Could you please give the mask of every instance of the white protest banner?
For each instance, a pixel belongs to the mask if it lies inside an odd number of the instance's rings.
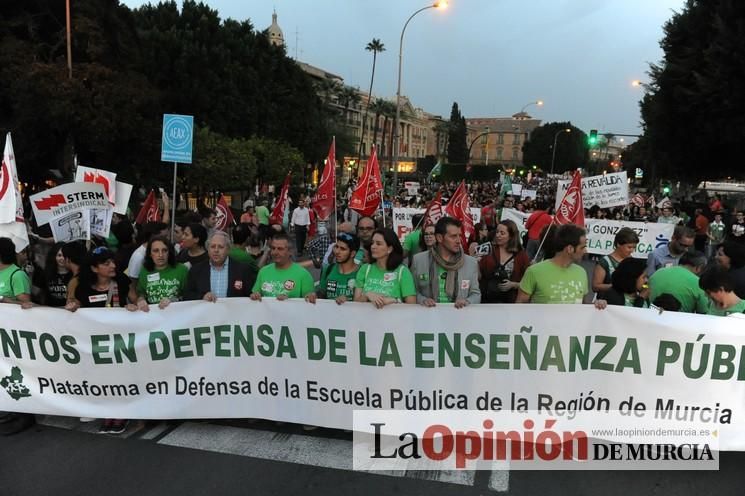
[[[531,199],[535,200],[537,197],[537,190],[535,190],[523,189],[521,195],[522,199]]]
[[[87,241],[91,239],[91,209],[79,209],[54,218],[49,222],[55,242],[69,242],[81,240]]]
[[[410,196],[414,196],[418,195],[420,184],[419,182],[407,181],[405,183],[404,181],[404,186],[407,190],[407,194]]]
[[[417,214],[424,214],[426,209],[410,208],[393,208],[393,228],[398,237],[402,241],[408,233],[412,231],[414,227],[412,221],[412,217]],[[471,207],[470,210],[474,223],[474,224],[480,222],[481,210],[475,207]]]
[[[718,431],[722,450],[745,450],[745,338],[743,320],[614,306],[602,311],[588,305],[472,305],[459,311],[449,304],[422,311],[418,305],[391,305],[379,310],[368,304],[319,300],[316,305],[299,300],[286,301],[227,298],[216,302],[175,302],[163,311],[152,305],[148,314],[116,308],[81,309],[74,313],[40,306],[29,310],[5,304],[0,337],[0,410],[80,417],[146,419],[261,418],[350,430],[355,409],[429,410],[456,409],[534,409],[561,416],[593,411],[646,409],[670,419],[703,421]]]
[[[99,169],[82,166],[78,166],[76,170],[75,182],[80,182],[97,183],[102,185],[111,205],[116,204],[116,178],[117,174],[115,173]]]
[[[511,187],[511,194],[520,197],[521,194],[523,190],[523,186],[519,184],[515,184],[513,183]]]
[[[114,211],[113,209],[90,209],[90,233],[93,235],[99,236],[106,239],[110,233],[111,224]]]
[[[632,256],[636,258],[646,258],[656,247],[667,244],[670,240],[674,229],[674,225],[668,224],[625,221],[599,220],[586,218],[585,225],[587,232],[587,252],[591,254],[606,255],[612,252],[614,248],[613,243],[616,234],[622,227],[627,227],[635,231],[641,240]],[[525,231],[525,224],[531,214],[521,212],[515,209],[503,209],[501,219],[508,219],[515,222],[522,236]]]
[[[582,186],[583,204],[585,208],[590,208],[596,205],[602,208],[609,208],[619,206],[626,206],[629,202],[627,175],[626,171],[582,178]],[[555,208],[558,208],[561,200],[571,184],[571,179],[569,180],[560,180],[558,183]]]
[[[129,201],[133,187],[131,184],[120,182],[122,181],[116,181],[116,203],[114,206],[114,212],[121,215],[125,215],[126,214]]]
[[[613,242],[616,234],[621,228],[626,227],[635,231],[640,239],[632,256],[636,258],[646,258],[656,247],[665,245],[670,241],[675,226],[670,224],[590,219],[588,218],[585,223],[587,234],[587,251],[594,254],[607,255],[614,250]]]
[[[61,185],[38,193],[30,197],[32,208],[38,225],[48,224],[52,219],[77,210],[88,208],[107,209],[111,207],[102,185],[97,183],[76,182]]]

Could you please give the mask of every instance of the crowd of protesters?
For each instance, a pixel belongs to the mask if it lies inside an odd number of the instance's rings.
[[[599,309],[607,304],[726,316],[745,312],[745,221],[742,211],[727,215],[718,198],[707,208],[696,208],[690,217],[670,204],[587,210],[589,217],[675,223],[672,240],[654,250],[645,261],[631,257],[640,239],[633,230],[624,227],[616,234],[612,253],[598,258],[587,273],[587,236],[582,226],[554,224],[550,187],[544,182],[533,182],[537,198],[520,199],[500,191],[499,185],[480,183],[470,185],[471,205],[481,208],[481,218],[470,240],[463,240],[463,223],[447,216],[432,224],[416,217],[414,230],[402,244],[386,218],[361,216],[345,207],[345,198],[340,196],[338,212],[327,222],[312,224],[304,196],[296,199],[297,208],[286,212],[284,222],[271,222],[268,199],[246,202],[239,223],[224,231],[215,229],[215,211],[204,206],[199,212],[178,211],[173,234],[165,222],[152,222],[135,226],[128,216],[114,215],[110,237],[87,242],[57,243],[42,229],[31,230],[32,245],[18,253],[10,238],[0,238],[0,301],[32,310],[34,306],[57,307],[72,312],[82,308],[124,308],[132,312],[147,312],[185,300],[217,301],[223,298],[244,297],[259,301],[264,297],[304,299],[312,305],[319,299],[367,303],[380,309],[392,304],[419,304],[426,308],[449,303],[460,309],[483,303],[580,303],[593,301]],[[530,214],[524,239],[513,221],[501,220],[503,208],[514,208]],[[425,188],[414,198],[396,197],[391,204],[425,207],[437,188]],[[99,431],[118,435],[127,429],[127,419],[104,419]],[[0,424],[28,424],[28,416],[12,415],[0,418]],[[445,201],[453,194],[456,184],[444,184],[438,189]]]

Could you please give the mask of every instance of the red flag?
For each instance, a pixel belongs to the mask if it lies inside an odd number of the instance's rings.
[[[442,192],[438,191],[437,195],[432,201],[425,212],[423,224],[423,228],[433,225],[443,216],[442,207],[441,193]]]
[[[136,224],[143,224],[147,222],[159,222],[161,219],[158,203],[153,190],[151,190],[144,203],[135,221]]]
[[[633,197],[631,201],[631,203],[638,207],[641,207],[645,205],[645,201],[644,197],[640,193],[636,193]]]
[[[468,192],[464,181],[462,181],[445,207],[445,215],[458,219],[463,223],[462,237],[464,247],[467,247],[467,241],[475,231],[473,220],[470,213]]]
[[[577,169],[574,174],[572,181],[562,199],[556,212],[555,219],[556,224],[560,225],[567,224],[574,224],[584,228],[585,225],[581,175]]]
[[[234,223],[234,217],[231,210],[228,205],[223,194],[222,193],[215,207],[216,215],[216,220],[215,229],[220,230],[226,232],[229,226]]]
[[[288,193],[291,176],[291,172],[286,175],[279,197],[270,217],[270,224],[282,224],[287,203],[288,197]]]
[[[332,141],[329,151],[328,156],[316,194],[311,198],[311,208],[316,212],[318,219],[324,221],[328,219],[331,214],[335,209],[336,190],[335,177],[335,137]]]
[[[377,158],[376,147],[373,145],[372,154],[366,165],[362,176],[350,199],[349,207],[364,216],[372,216],[379,207],[382,199],[382,195],[383,185]]]

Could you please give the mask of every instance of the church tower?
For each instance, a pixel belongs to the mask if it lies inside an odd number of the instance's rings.
[[[272,45],[280,46],[284,46],[284,40],[283,33],[277,22],[277,15],[275,10],[272,15],[272,23],[268,30],[269,40]]]

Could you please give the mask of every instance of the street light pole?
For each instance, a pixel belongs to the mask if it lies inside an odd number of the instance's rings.
[[[532,105],[542,106],[544,102],[541,100],[537,100],[537,101],[527,103],[529,104],[524,105],[520,111],[520,113],[523,113],[527,107],[531,106]]]
[[[67,54],[68,78],[72,80],[72,67],[71,44],[71,29],[70,6],[70,0],[66,0],[66,32]]]
[[[568,128],[565,128],[560,130],[556,132],[554,139],[552,151],[552,157],[550,173],[553,174],[554,172],[554,167],[556,151],[558,136],[562,133],[567,132],[565,133],[570,133],[572,129]]]
[[[394,122],[393,137],[393,164],[394,168],[393,175],[393,185],[394,197],[397,192],[399,161],[399,141],[400,135],[399,133],[401,89],[403,46],[404,35],[409,22],[419,13],[432,8],[444,8],[447,4],[447,2],[439,0],[434,3],[418,10],[409,17],[403,27],[400,38],[399,52],[398,69],[397,89],[396,96],[396,110]]]

